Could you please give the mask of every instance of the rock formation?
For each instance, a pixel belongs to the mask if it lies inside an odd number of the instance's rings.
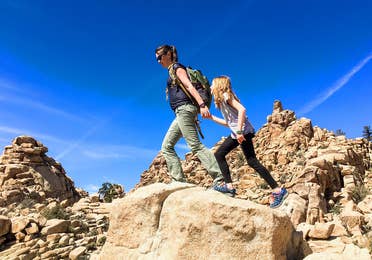
[[[14,139],[11,146],[6,147],[0,161],[0,259],[71,259],[86,258],[101,248],[105,241],[108,225],[109,203],[98,203],[98,196],[89,197],[87,192],[75,188],[73,182],[66,174],[61,164],[46,155],[48,149],[32,137],[21,136]]]
[[[340,239],[340,247],[336,251],[342,255],[346,245],[353,243],[362,248],[368,248],[372,251],[372,218],[371,189],[372,143],[362,138],[348,139],[343,136],[337,136],[332,132],[317,126],[313,126],[311,120],[304,118],[296,119],[295,112],[288,110],[284,110],[280,102],[276,101],[271,115],[267,116],[267,122],[256,134],[254,140],[255,150],[258,158],[271,172],[275,179],[289,190],[290,195],[286,201],[280,208],[290,216],[292,222],[297,229],[303,231],[305,239],[309,240],[309,244],[314,252],[332,251],[332,244],[326,249],[316,240]],[[269,187],[247,164],[240,148],[236,148],[227,157],[235,187],[237,188],[238,198],[251,200],[261,204],[268,205],[270,192]],[[208,187],[212,184],[212,180],[201,165],[196,156],[188,153],[182,163],[183,168],[188,182],[204,187]],[[150,166],[148,170],[142,173],[140,182],[136,188],[157,182],[170,182],[164,158],[160,152]],[[221,139],[212,150],[216,149],[222,143]]]
[[[138,189],[122,199],[115,200],[113,207],[117,209],[111,213],[108,238],[98,259],[257,259],[258,256],[263,259],[302,259],[307,248],[306,243],[302,245],[302,236],[296,233],[290,220],[284,212],[278,210],[274,211],[266,207],[245,200],[233,199],[213,190],[209,190],[189,184],[175,183],[169,185],[158,183]]]
[[[31,137],[25,136],[20,136],[14,139],[11,146],[6,146],[0,161],[0,207],[5,207],[14,204],[18,204],[27,198],[42,203],[48,198],[56,198],[60,201],[66,200],[71,204],[78,200],[80,197],[74,186],[73,182],[66,174],[61,164],[46,155],[48,149],[40,142]]]

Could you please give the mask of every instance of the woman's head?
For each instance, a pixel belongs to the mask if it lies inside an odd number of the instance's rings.
[[[161,45],[163,46],[159,46],[155,51],[156,58],[159,63],[165,67],[167,67],[171,64],[175,62],[178,62],[178,57],[176,47],[171,45]]]
[[[227,94],[228,99],[235,98],[238,102],[239,100],[234,93],[231,86],[231,81],[229,77],[227,76],[220,76],[215,78],[212,81],[211,91],[214,98],[214,102],[217,108],[220,108],[223,101],[225,101],[224,94],[226,92],[225,97]]]

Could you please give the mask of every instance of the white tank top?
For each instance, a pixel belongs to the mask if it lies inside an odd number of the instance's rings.
[[[236,131],[241,129],[238,129],[238,110],[237,110],[230,105],[228,103],[229,96],[227,92],[223,94],[224,100],[221,104],[221,109],[220,107],[223,116],[232,132],[230,136],[234,139],[236,139]],[[250,133],[254,133],[255,131],[247,116],[246,115],[245,121],[243,124],[243,128],[242,130],[244,135]]]

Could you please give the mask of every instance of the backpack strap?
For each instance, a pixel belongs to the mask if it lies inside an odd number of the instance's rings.
[[[195,105],[195,100],[187,90],[181,81],[178,77],[174,68],[174,65],[177,63],[174,63],[169,66],[169,74],[172,80],[172,84],[175,84],[180,86],[182,90]]]

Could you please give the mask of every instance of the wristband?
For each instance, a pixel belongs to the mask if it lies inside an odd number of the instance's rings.
[[[205,103],[201,103],[199,106],[200,108],[204,108],[206,106]]]
[[[242,130],[238,130],[237,129],[236,134],[240,135],[244,133],[243,132]]]

